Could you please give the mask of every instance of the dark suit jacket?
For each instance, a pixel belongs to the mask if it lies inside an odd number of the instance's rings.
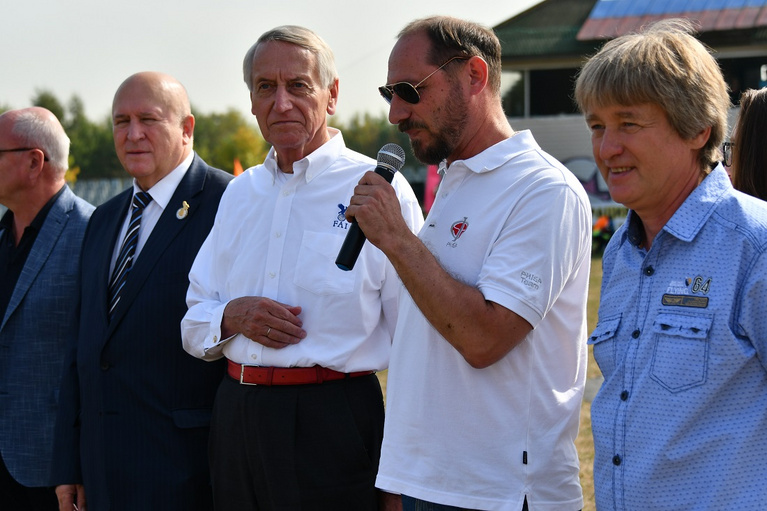
[[[56,484],[83,483],[90,511],[123,510],[191,511],[212,509],[206,446],[213,399],[225,367],[200,361],[183,352],[179,324],[187,309],[185,302],[189,270],[214,221],[220,198],[232,175],[206,165],[197,154],[135,262],[111,322],[107,318],[107,294],[110,260],[133,193],[130,188],[96,209],[86,233],[82,257],[82,309],[79,339],[65,368],[57,427],[53,474]],[[184,200],[189,204],[188,215],[180,220],[176,215]]]
[[[52,438],[56,414],[61,370],[66,349],[77,337],[79,306],[79,264],[82,241],[89,218],[94,208],[66,187],[49,211],[31,249],[0,324],[0,448],[4,462],[12,476],[23,485],[32,487],[49,486],[53,443]],[[0,230],[0,237],[13,235]]]

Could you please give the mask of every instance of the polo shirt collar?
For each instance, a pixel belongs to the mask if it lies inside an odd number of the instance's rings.
[[[478,174],[489,172],[501,167],[510,160],[523,153],[533,150],[540,150],[540,148],[529,130],[524,130],[515,133],[510,137],[499,142],[472,157],[465,160],[457,160],[448,168],[445,160],[441,162],[439,168],[440,174],[443,174],[455,166],[461,166],[469,170]]]

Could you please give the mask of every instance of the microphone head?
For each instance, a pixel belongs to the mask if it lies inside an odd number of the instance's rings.
[[[379,150],[377,157],[377,162],[378,166],[383,166],[392,170],[392,172],[396,172],[400,170],[404,164],[405,160],[405,152],[398,144],[388,143]]]

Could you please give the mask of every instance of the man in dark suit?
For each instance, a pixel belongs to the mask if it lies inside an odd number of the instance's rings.
[[[79,306],[79,263],[82,240],[93,206],[75,196],[65,183],[70,141],[56,117],[45,108],[36,107],[0,114],[0,202],[8,208],[0,221],[0,508],[7,511],[56,510],[58,506],[50,475],[53,443],[52,436],[58,398],[59,380],[66,347],[77,337]]]
[[[182,348],[179,323],[184,314],[189,269],[212,224],[223,192],[232,175],[208,166],[192,150],[194,121],[184,87],[172,77],[158,73],[139,73],[126,79],[115,94],[112,113],[114,139],[118,156],[126,171],[134,177],[134,186],[97,208],[84,238],[82,264],[82,311],[79,338],[65,369],[54,456],[54,473],[61,510],[69,511],[86,503],[94,511],[117,510],[207,510],[212,508],[206,452],[209,420],[215,391],[224,373],[224,365],[203,362],[187,355]]]

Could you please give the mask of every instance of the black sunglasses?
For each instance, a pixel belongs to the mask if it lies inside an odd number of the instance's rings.
[[[20,148],[4,149],[0,149],[0,153],[9,152],[17,152],[28,151],[33,150],[38,148],[26,147],[28,148]],[[49,161],[49,160],[47,156],[43,151],[44,157],[44,161]]]
[[[454,60],[468,60],[470,56],[454,56],[448,60],[419,82],[415,85],[408,82],[400,82],[379,87],[379,91],[382,97],[391,105],[394,93],[403,100],[411,104],[417,104],[420,100],[420,96],[417,89],[428,79],[438,71]]]

